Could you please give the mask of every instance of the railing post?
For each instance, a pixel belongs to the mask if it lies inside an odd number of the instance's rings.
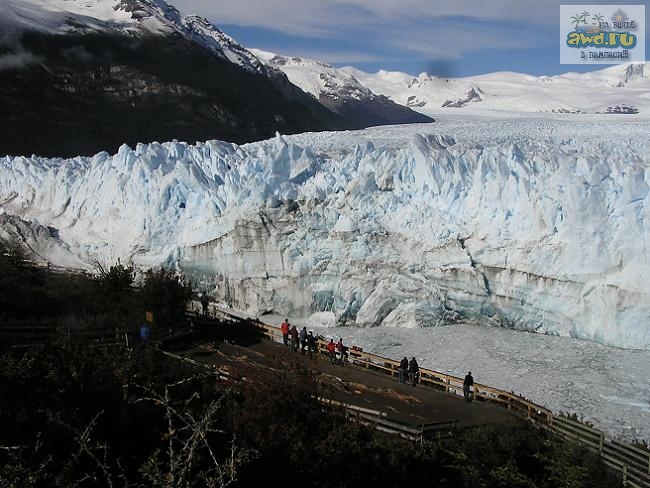
[[[601,454],[602,456],[604,441],[604,433],[602,432],[600,433],[599,442],[599,454]]]

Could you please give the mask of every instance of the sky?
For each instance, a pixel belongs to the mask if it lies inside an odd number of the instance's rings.
[[[246,47],[261,49],[285,55],[311,58],[338,66],[350,65],[372,74],[380,69],[418,74],[423,72],[446,77],[466,76],[498,71],[515,71],[538,75],[602,69],[607,65],[562,65],[559,60],[560,4],[613,5],[612,1],[577,2],[552,0],[264,0],[242,0],[223,2],[211,0],[170,0],[184,14],[195,13],[205,17]],[[650,12],[650,0],[632,0],[629,4],[646,5],[646,20]]]

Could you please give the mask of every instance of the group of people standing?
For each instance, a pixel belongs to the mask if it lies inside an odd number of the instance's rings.
[[[284,346],[290,347],[293,352],[300,350],[300,354],[308,354],[311,359],[318,355],[318,342],[317,338],[312,331],[307,331],[305,326],[299,331],[295,325],[290,325],[288,318],[281,323],[281,333]],[[344,365],[347,361],[347,348],[343,343],[343,339],[339,337],[339,341],[336,344],[332,338],[326,347],[332,364],[337,364]]]
[[[400,362],[398,369],[398,376],[400,384],[406,384],[407,380],[411,383],[412,387],[416,385],[419,378],[419,366],[415,357],[412,357],[410,361],[405,356]]]
[[[307,331],[306,327],[303,327],[299,332],[295,325],[290,325],[288,319],[286,319],[281,325],[281,332],[284,345],[291,348],[292,352],[298,352],[299,349],[301,354],[308,354],[310,358],[315,358],[318,352],[317,339],[313,332],[314,331]]]
[[[344,365],[347,361],[347,349],[344,345],[341,337],[338,342],[335,344],[332,338],[326,347],[331,363],[334,364]]]
[[[297,352],[300,345],[300,354],[309,354],[310,359],[318,356],[318,351],[317,338],[314,336],[312,330],[308,332],[305,326],[299,332],[295,325],[290,325],[287,318],[281,325],[281,331],[284,345],[291,348],[292,352]],[[408,381],[414,388],[419,380],[420,372],[418,363],[415,357],[412,357],[410,362],[405,355],[400,362],[398,369],[399,384],[406,384]],[[332,364],[344,364],[347,360],[347,349],[343,344],[343,339],[341,337],[336,344],[332,338],[326,347]],[[471,402],[472,398],[472,390],[474,382],[471,372],[468,372],[464,379],[463,386],[463,393],[466,401]]]
[[[419,366],[415,357],[412,357],[410,361],[405,357],[403,357],[398,368],[398,376],[400,384],[406,384],[407,378],[412,386],[415,386],[419,378]],[[463,388],[463,394],[466,401],[471,403],[472,399],[474,380],[471,371],[464,377]]]

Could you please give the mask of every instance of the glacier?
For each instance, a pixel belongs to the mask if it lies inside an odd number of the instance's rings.
[[[650,350],[650,301],[648,252],[649,119],[619,115],[521,114],[500,112],[486,115],[436,115],[437,123],[379,127],[358,131],[314,133],[284,136],[240,146],[222,141],[149,143],[121,147],[118,153],[63,159],[6,156],[0,160],[0,238],[20,240],[39,258],[63,266],[93,269],[93,263],[109,266],[119,259],[140,266],[173,265],[222,302],[257,315],[273,312],[334,325],[420,327],[464,322],[585,339],[623,348]]]

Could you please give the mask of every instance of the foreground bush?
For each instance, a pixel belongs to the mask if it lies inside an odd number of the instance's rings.
[[[607,471],[595,457],[577,446],[560,442],[522,422],[469,429],[450,439],[422,445],[378,432],[346,420],[342,412],[324,408],[314,400],[317,384],[307,371],[282,374],[261,371],[250,383],[236,385],[219,383],[213,373],[190,370],[178,363],[169,362],[148,347],[132,350],[85,348],[65,343],[0,356],[0,487],[56,486],[243,487],[259,486],[260,477],[284,487],[432,486],[451,487],[620,487],[619,477]]]

